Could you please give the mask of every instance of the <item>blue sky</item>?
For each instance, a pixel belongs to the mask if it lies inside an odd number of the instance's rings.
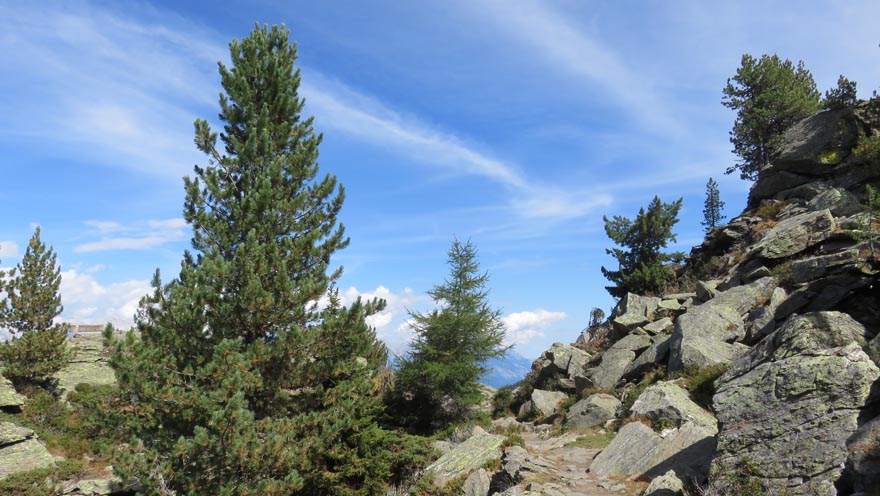
[[[388,299],[388,310],[372,319],[382,337],[397,350],[407,341],[406,310],[429,308],[426,290],[446,277],[446,252],[453,237],[469,238],[479,247],[481,266],[490,272],[492,304],[502,308],[510,340],[524,356],[534,357],[555,341],[572,341],[587,322],[591,307],[611,308],[599,266],[612,266],[601,216],[632,216],[656,194],[668,202],[683,197],[676,249],[687,250],[702,239],[701,212],[708,177],[718,180],[729,218],[743,209],[749,184],[722,172],[733,160],[727,135],[735,115],[720,104],[721,90],[745,53],[770,53],[805,62],[824,92],[842,73],[859,82],[862,98],[880,85],[880,39],[876,27],[880,4],[873,1],[827,2],[619,2],[454,0],[417,2],[82,2],[0,1],[0,141],[1,153],[0,267],[17,264],[35,224],[58,253],[63,270],[63,320],[80,323],[114,322],[127,327],[156,267],[166,280],[176,275],[183,250],[189,246],[189,229],[182,221],[182,177],[206,161],[192,145],[192,123],[198,116],[216,123],[219,83],[216,62],[227,59],[227,41],[245,36],[255,23],[287,23],[298,43],[306,108],[324,136],[319,164],[346,184],[347,200],[341,216],[353,243],[334,260],[346,269],[340,285],[346,298],[377,295]]]

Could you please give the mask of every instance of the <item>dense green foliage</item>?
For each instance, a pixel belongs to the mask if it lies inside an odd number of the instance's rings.
[[[711,229],[719,225],[726,217],[722,212],[724,207],[724,202],[720,199],[720,195],[717,183],[710,177],[706,187],[706,197],[703,212],[704,219],[701,223],[707,232]]]
[[[57,265],[57,257],[52,248],[47,248],[40,238],[40,228],[37,227],[20,262],[9,274],[9,279],[4,285],[7,299],[0,308],[0,323],[7,328],[11,339],[0,344],[0,360],[3,364],[3,374],[19,388],[35,385],[47,387],[52,385],[53,375],[68,363],[71,355],[66,343],[67,325],[55,324],[54,320],[63,309],[58,291],[61,280],[60,269]]]
[[[489,306],[487,285],[489,278],[487,273],[480,273],[476,250],[470,241],[464,244],[455,239],[448,253],[450,276],[442,285],[436,286],[428,293],[441,308],[426,313],[412,312],[410,315],[415,336],[410,354],[401,361],[397,374],[395,401],[403,424],[420,432],[432,431],[467,417],[470,408],[481,400],[481,394],[477,381],[487,371],[483,364],[490,358],[503,355],[507,348],[503,347],[504,327],[500,319],[500,311]]]
[[[786,129],[799,120],[816,112],[820,107],[820,96],[812,76],[801,61],[796,65],[775,55],[763,55],[759,60],[745,53],[735,76],[729,79],[723,91],[722,104],[736,111],[737,115],[729,138],[734,147],[734,152],[741,160],[725,172],[729,174],[739,169],[741,178],[749,180],[756,180],[762,167],[769,163],[771,153]]]
[[[301,74],[294,67],[296,52],[285,27],[256,27],[245,40],[230,42],[231,67],[219,66],[224,93],[220,98],[222,133],[214,133],[206,121],[196,120],[195,145],[208,156],[209,166],[195,168],[196,178],[185,178],[184,218],[193,227],[192,252],[185,253],[179,276],[164,286],[156,275],[153,294],[143,300],[136,321],[139,337],[131,334],[114,346],[113,363],[136,440],[113,464],[120,476],[140,478],[148,494],[289,495],[361,495],[381,493],[394,472],[401,475],[418,456],[420,447],[409,439],[380,428],[375,420],[382,408],[378,377],[388,353],[364,318],[383,308],[384,301],[355,302],[344,308],[332,290],[326,308],[318,306],[342,271],[328,272],[331,255],[349,243],[336,219],[345,194],[333,175],[318,176],[317,155],[321,137],[314,132],[311,119],[300,116],[304,102],[298,95]]]
[[[610,254],[618,261],[618,270],[611,270],[601,267],[602,274],[615,285],[606,287],[610,294],[617,298],[623,297],[629,292],[640,294],[657,294],[674,275],[665,263],[683,258],[683,254],[677,253],[666,254],[659,251],[667,246],[668,242],[676,240],[676,236],[672,231],[673,226],[679,221],[677,216],[682,204],[682,199],[669,203],[663,203],[656,195],[646,210],[642,208],[634,220],[615,215],[612,219],[603,216],[606,234],[621,248],[606,249],[606,253]]]
[[[837,109],[851,106],[857,102],[857,82],[848,80],[845,76],[840,75],[836,87],[826,91],[825,95],[821,103],[822,107],[828,109]]]

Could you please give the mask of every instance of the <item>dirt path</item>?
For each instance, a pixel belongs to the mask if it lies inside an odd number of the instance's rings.
[[[509,452],[508,459],[521,464],[522,468],[519,472],[524,480],[516,486],[525,494],[549,496],[624,496],[641,494],[646,484],[638,483],[624,482],[603,478],[587,473],[591,461],[601,450],[596,445],[603,445],[602,441],[605,434],[597,431],[570,432],[554,437],[549,429],[540,426],[533,430],[528,430],[522,434],[526,449],[521,451],[517,449]]]

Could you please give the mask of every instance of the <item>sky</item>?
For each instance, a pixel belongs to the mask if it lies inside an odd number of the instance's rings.
[[[176,276],[192,232],[182,219],[183,177],[208,161],[193,146],[193,121],[203,117],[218,128],[219,61],[228,61],[228,41],[246,36],[256,23],[286,23],[297,43],[305,109],[323,136],[319,166],[345,184],[346,200],[341,217],[352,244],[332,260],[345,271],[338,285],[346,302],[360,296],[386,298],[388,307],[370,321],[393,350],[402,351],[411,336],[406,313],[433,307],[426,292],[447,277],[446,253],[454,237],[477,245],[481,267],[490,274],[490,303],[501,309],[509,343],[525,357],[534,358],[555,341],[572,342],[586,325],[593,306],[609,312],[613,304],[599,267],[615,268],[602,216],[633,216],[656,195],[668,202],[684,198],[673,249],[687,251],[702,240],[702,210],[708,178],[716,178],[728,219],[743,210],[750,184],[722,172],[735,161],[728,135],[735,115],[720,104],[722,88],[738,68],[742,54],[771,54],[805,62],[822,91],[833,86],[841,73],[858,82],[861,98],[880,86],[880,3],[872,0],[787,2],[455,0],[412,2],[397,1],[103,2],[0,1],[0,268],[17,264],[36,225],[57,253],[62,270],[63,322],[129,325],[157,267],[166,281]]]

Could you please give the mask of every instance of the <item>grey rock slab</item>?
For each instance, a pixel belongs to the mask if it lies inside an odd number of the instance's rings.
[[[651,338],[647,335],[641,334],[629,334],[616,342],[608,349],[613,350],[619,350],[632,351],[638,353],[644,350],[650,346],[652,342]]]
[[[778,170],[773,167],[769,167],[762,171],[760,179],[752,186],[749,195],[749,206],[757,206],[761,200],[772,198],[778,194],[805,184],[812,181],[812,177],[791,172]]]
[[[568,394],[557,391],[550,391],[535,389],[532,393],[531,399],[532,407],[531,414],[543,417],[550,417],[558,413],[560,405],[568,398]]]
[[[532,369],[538,371],[539,382],[554,375],[560,375],[571,377],[578,375],[582,375],[592,356],[585,351],[570,345],[556,342],[538,358],[533,364]]]
[[[663,381],[650,386],[643,391],[633,404],[630,411],[633,416],[641,416],[653,420],[665,419],[675,422],[678,426],[689,420],[709,426],[717,430],[717,422],[713,416],[704,410],[690,398],[689,393],[672,381]]]
[[[777,489],[786,488],[794,495],[835,495],[833,483],[841,474],[841,468],[847,457],[846,441],[857,429],[859,411],[864,405],[872,384],[880,377],[880,371],[862,350],[866,337],[865,328],[846,314],[835,312],[818,312],[795,317],[732,362],[725,373],[717,380],[713,406],[721,427],[718,437],[718,455],[714,461],[723,470],[738,469],[747,459],[753,463],[766,483]]]
[[[486,470],[482,468],[470,474],[463,484],[463,496],[485,496],[488,494],[490,487],[490,479]]]
[[[26,398],[23,396],[17,393],[12,383],[0,374],[0,408],[17,408],[24,405]]]
[[[705,302],[715,297],[718,292],[716,290],[717,282],[698,281],[696,289],[696,297],[701,301]]]
[[[801,283],[810,281],[824,277],[837,270],[848,267],[855,269],[855,266],[860,263],[861,257],[858,248],[853,248],[835,253],[802,259],[791,262],[791,281],[794,283]]]
[[[624,373],[624,377],[628,379],[634,378],[640,376],[666,360],[669,352],[669,343],[670,337],[667,335],[656,336],[652,345],[639,355],[627,368]]]
[[[30,438],[23,441],[5,446],[0,451],[0,479],[3,479],[12,474],[21,472],[25,472],[36,469],[49,467],[55,465],[55,459],[48,451],[43,444],[34,438]]]
[[[654,317],[654,313],[657,309],[661,300],[656,297],[642,296],[631,293],[627,293],[618,303],[611,315],[611,319],[612,325],[617,332],[625,333],[650,322]]]
[[[500,459],[502,454],[502,445],[507,436],[489,434],[479,429],[483,432],[477,432],[471,437],[448,451],[426,468],[426,474],[432,474],[437,485],[441,487],[450,480],[469,473],[475,470],[482,468],[487,461]]]
[[[673,320],[667,317],[658,320],[650,323],[642,327],[648,333],[654,335],[664,333],[673,329],[674,325]],[[674,300],[663,300],[666,301],[676,301]],[[677,306],[680,308],[680,305]]]
[[[852,110],[846,108],[816,113],[796,123],[785,131],[772,159],[775,168],[779,170],[789,170],[808,175],[825,175],[832,171],[832,166],[841,162],[855,142],[857,135],[856,121],[852,118]]]
[[[566,415],[565,424],[575,428],[589,428],[602,425],[608,420],[616,418],[618,412],[621,407],[621,402],[616,398],[607,394],[600,393],[594,394],[572,405]]]
[[[834,216],[826,209],[819,211],[806,213],[783,220],[768,230],[762,239],[753,245],[753,252],[758,256],[768,259],[778,259],[788,257],[796,254],[829,238],[833,232],[835,227]]]
[[[864,210],[855,196],[842,188],[833,188],[819,194],[811,199],[807,203],[807,209],[813,211],[828,209],[835,217],[850,216]]]
[[[646,476],[650,477],[664,474],[669,470],[700,478],[705,476],[714,450],[716,430],[709,426],[690,421],[678,428],[669,430],[664,437],[640,422],[632,422],[624,425],[608,446],[595,458],[590,466],[590,472],[599,475],[624,477],[630,479]]]
[[[0,447],[20,442],[25,440],[34,436],[33,430],[15,424],[10,422],[0,422]]]
[[[668,299],[664,299],[658,304],[658,308],[661,309],[675,312],[682,309],[681,303],[676,299],[670,298]]]
[[[636,355],[633,351],[625,350],[608,350],[602,356],[602,361],[597,367],[593,369],[590,377],[595,386],[604,389],[611,389],[616,386],[623,376],[627,368],[635,359]]]

